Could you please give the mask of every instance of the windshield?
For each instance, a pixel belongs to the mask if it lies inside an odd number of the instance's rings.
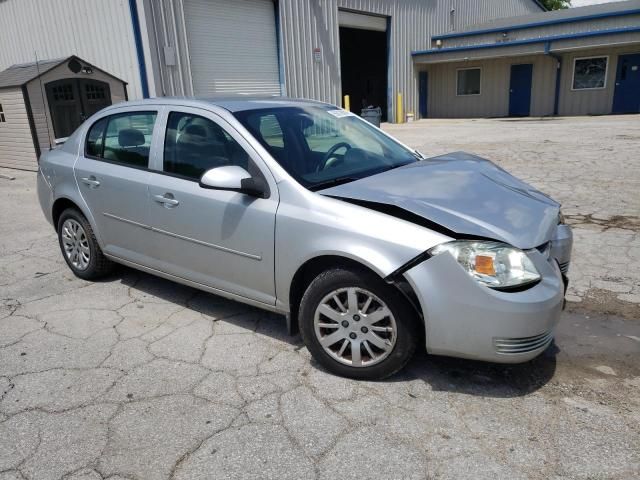
[[[261,109],[236,112],[236,117],[280,164],[291,175],[304,186],[312,190],[316,190],[355,180],[413,162],[419,158],[416,154],[381,133],[368,123],[351,113],[333,107],[297,106]]]

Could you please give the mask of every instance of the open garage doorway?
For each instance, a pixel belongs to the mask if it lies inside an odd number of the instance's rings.
[[[362,108],[371,106],[382,108],[382,121],[387,121],[388,107],[388,50],[387,17],[365,15],[340,10],[340,47],[341,81],[342,95],[349,95],[351,112],[359,114]]]

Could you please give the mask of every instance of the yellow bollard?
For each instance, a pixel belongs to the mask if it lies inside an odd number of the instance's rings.
[[[349,95],[344,95],[344,108],[346,111],[350,111],[350,99]]]
[[[397,95],[396,104],[396,123],[404,123],[403,112],[402,97],[402,93],[398,91]]]

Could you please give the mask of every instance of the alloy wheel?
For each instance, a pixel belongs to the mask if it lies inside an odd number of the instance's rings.
[[[61,238],[65,254],[70,263],[78,270],[82,271],[87,269],[89,265],[91,256],[90,248],[88,239],[84,229],[80,223],[70,218],[64,221],[61,230]]]
[[[395,319],[391,311],[383,301],[372,293],[364,289],[355,287],[336,289],[326,295],[317,306],[314,317],[314,329],[317,339],[327,354],[342,364],[354,367],[365,367],[374,365],[384,360],[392,352],[396,342],[397,334],[397,327]]]

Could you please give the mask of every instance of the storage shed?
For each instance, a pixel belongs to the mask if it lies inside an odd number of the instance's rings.
[[[127,83],[75,56],[69,56],[64,58],[14,65],[0,73],[0,166],[29,170],[37,170],[37,161],[41,152],[55,145],[55,141],[68,136],[88,117],[104,107],[127,99]]]

